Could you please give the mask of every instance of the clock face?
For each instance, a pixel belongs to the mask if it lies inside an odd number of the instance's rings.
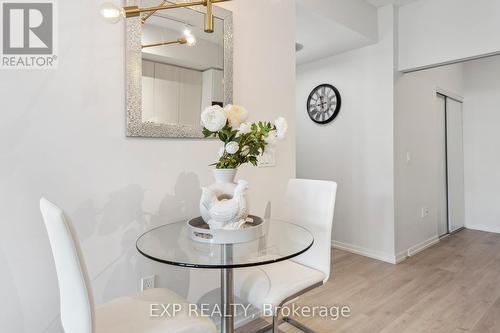
[[[307,111],[312,121],[321,124],[325,124],[331,122],[339,113],[341,105],[341,97],[339,91],[334,86],[327,84],[322,84],[313,89],[308,98],[307,103]]]

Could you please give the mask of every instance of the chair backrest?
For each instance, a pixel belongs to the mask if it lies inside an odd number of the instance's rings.
[[[52,250],[56,268],[60,292],[60,298],[61,320],[65,332],[70,333],[94,333],[94,303],[85,263],[81,251],[79,242],[69,221],[65,218],[64,213],[61,209],[47,200],[43,198],[40,201],[40,208],[48,234]]]
[[[308,251],[293,260],[307,266],[317,269],[325,274],[325,283],[329,278],[330,274],[331,256],[331,248],[332,228],[337,187],[335,182],[327,181],[300,179],[291,179],[288,184],[285,200],[285,207],[287,220],[296,224],[303,226],[313,233],[314,239],[314,244]]]

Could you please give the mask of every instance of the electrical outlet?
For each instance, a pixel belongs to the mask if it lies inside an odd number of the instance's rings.
[[[259,167],[272,167],[276,166],[275,155],[274,151],[270,150],[263,153],[265,154],[258,156],[257,165]]]
[[[424,218],[428,216],[429,214],[429,208],[427,207],[422,207],[421,210],[421,218]]]
[[[155,275],[151,275],[151,276],[141,278],[141,291],[148,290],[146,289],[151,289],[155,288]]]

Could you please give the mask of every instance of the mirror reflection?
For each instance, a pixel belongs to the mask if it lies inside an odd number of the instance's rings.
[[[160,124],[170,124],[196,126],[200,126],[200,113],[205,107],[217,104],[223,106],[224,96],[224,21],[216,16],[214,33],[204,33],[204,14],[196,10],[188,8],[180,8],[163,12],[156,12],[147,19],[142,27],[142,121]]]

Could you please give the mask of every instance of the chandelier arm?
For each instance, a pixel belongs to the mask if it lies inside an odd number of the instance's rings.
[[[151,11],[149,12],[145,15],[145,16],[141,18],[141,24],[144,24],[147,19],[148,19],[158,11]],[[166,4],[167,2],[167,0],[163,0],[159,5],[160,6],[162,6]]]
[[[141,13],[148,12],[148,14],[140,20],[143,23],[149,18],[157,11],[161,10],[187,7],[198,6],[202,5],[207,7],[206,24],[206,28],[205,30],[209,31],[213,26],[213,22],[211,25],[209,21],[213,21],[212,4],[230,1],[232,0],[204,0],[194,1],[182,3],[168,3],[164,0],[157,6],[147,7],[129,6],[123,7],[124,16],[127,18],[136,17],[140,16]]]
[[[147,48],[161,46],[165,45],[178,44],[186,44],[187,42],[188,41],[184,38],[180,38],[174,41],[170,41],[157,43],[144,45],[141,46],[142,49]]]

